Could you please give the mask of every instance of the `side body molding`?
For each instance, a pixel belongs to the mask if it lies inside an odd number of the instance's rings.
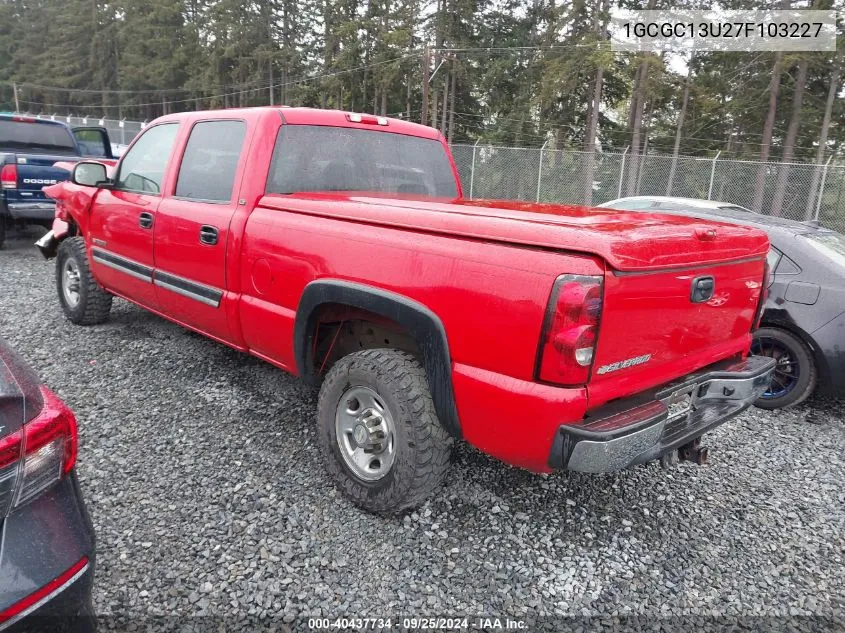
[[[325,304],[339,304],[366,310],[390,319],[403,326],[415,340],[423,356],[422,360],[431,391],[436,413],[442,424],[454,437],[461,438],[461,431],[455,401],[451,376],[451,361],[446,333],[441,321],[429,308],[404,296],[377,288],[346,281],[326,279],[309,283],[304,290],[297,309],[294,331],[294,352],[298,372],[307,385],[316,386],[321,382],[314,368],[314,348],[318,308]]]

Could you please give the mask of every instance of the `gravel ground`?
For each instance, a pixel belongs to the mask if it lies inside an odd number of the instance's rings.
[[[606,618],[569,621],[589,625],[648,622],[674,631],[695,616],[723,616],[721,620],[698,620],[697,628],[742,617],[749,628],[840,629],[845,608],[845,402],[818,398],[793,411],[774,413],[753,409],[706,437],[711,463],[704,467],[685,464],[666,472],[654,464],[603,477],[565,473],[542,477],[508,467],[461,445],[444,489],[418,512],[394,519],[375,518],[351,506],[336,493],[321,469],[314,435],[316,394],[273,367],[187,331],[122,301],[115,301],[110,322],[91,328],[75,327],[63,318],[55,294],[53,262],[45,263],[30,245],[35,234],[12,240],[0,254],[0,335],[10,341],[75,410],[80,422],[79,474],[99,540],[94,607],[107,618],[100,630],[122,630],[160,615],[185,624],[218,622],[236,631],[247,618],[274,617],[279,630],[308,628],[303,616],[384,616],[481,615],[522,619],[530,629],[559,629],[559,616]]]

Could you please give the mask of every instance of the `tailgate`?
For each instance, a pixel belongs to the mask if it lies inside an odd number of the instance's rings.
[[[52,156],[30,155],[23,157],[18,155],[17,167],[18,179],[18,189],[22,191],[42,193],[41,189],[46,186],[69,179],[69,171],[53,166],[56,162],[69,160],[67,156]]]
[[[669,271],[642,273],[623,273],[608,271],[605,277],[604,302],[589,392],[591,409],[613,398],[623,397],[657,386],[718,361],[747,351],[750,344],[750,334],[762,289],[765,258],[756,258],[738,262]],[[702,302],[692,302],[692,288],[697,279],[712,277],[715,283],[711,299]]]
[[[12,164],[14,164],[17,176],[16,187],[11,189],[5,189],[7,202],[11,204],[20,203],[34,203],[43,202],[47,200],[42,188],[67,180],[70,173],[65,169],[53,165],[57,162],[69,160],[67,156],[54,156],[34,154],[30,155],[12,155]]]

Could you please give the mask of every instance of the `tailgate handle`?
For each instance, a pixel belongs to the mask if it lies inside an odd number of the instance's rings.
[[[209,225],[203,225],[200,230],[199,240],[202,244],[209,245],[217,245],[219,234],[216,227]]]
[[[715,282],[714,277],[710,276],[701,277],[695,278],[692,283],[692,288],[690,297],[691,303],[704,303],[712,299],[715,289]]]
[[[152,227],[153,223],[153,215],[148,212],[143,212],[139,214],[139,226],[144,229],[148,229]]]

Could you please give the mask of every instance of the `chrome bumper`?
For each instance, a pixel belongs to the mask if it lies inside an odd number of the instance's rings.
[[[579,424],[561,426],[553,444],[549,462],[551,467],[593,473],[613,471],[655,459],[692,441],[749,407],[768,387],[776,361],[767,357],[750,357],[744,360],[715,366],[659,389],[649,397],[632,399],[599,410]]]
[[[55,215],[55,203],[51,201],[38,201],[34,202],[8,202],[6,205],[10,216],[14,219],[44,221],[53,219]]]

